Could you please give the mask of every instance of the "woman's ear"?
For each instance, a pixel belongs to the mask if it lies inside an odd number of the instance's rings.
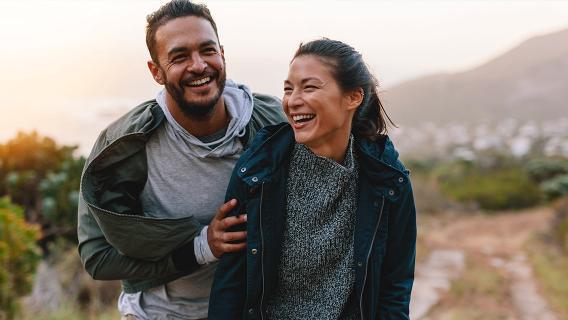
[[[362,102],[364,98],[364,92],[362,88],[357,88],[348,93],[346,97],[347,106],[347,110],[355,110]]]

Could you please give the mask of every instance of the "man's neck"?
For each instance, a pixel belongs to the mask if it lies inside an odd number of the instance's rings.
[[[223,97],[221,96],[215,105],[213,113],[203,118],[197,118],[191,117],[182,112],[181,110],[169,95],[166,95],[166,101],[168,109],[178,124],[188,131],[191,134],[197,137],[207,136],[216,133],[226,127],[229,120],[229,116],[225,106]]]

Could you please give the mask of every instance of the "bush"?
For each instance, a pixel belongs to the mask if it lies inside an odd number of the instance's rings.
[[[559,175],[568,174],[568,162],[564,160],[558,159],[541,158],[529,161],[526,166],[526,170],[528,174],[531,179],[537,182],[543,182],[547,180],[551,179]]]
[[[568,254],[568,196],[559,200],[555,203],[553,207],[556,213],[554,224],[554,232],[555,236],[559,243]]]
[[[413,171],[412,179],[413,189],[413,193],[417,211],[420,213],[439,213],[451,210],[463,210],[463,207],[458,203],[450,198],[440,190],[439,182],[432,175],[416,174],[416,171]]]
[[[79,188],[81,173],[86,159],[82,157],[76,159],[71,157],[63,161],[59,170],[53,172],[49,172],[39,185],[39,189],[42,201],[41,205],[42,209],[44,231],[47,237],[54,234],[70,237],[75,237],[77,221],[77,212],[79,196]]]
[[[518,209],[536,205],[542,199],[542,193],[536,184],[530,180],[526,173],[521,168],[512,168],[497,170],[481,170],[471,166],[451,168],[439,177],[444,192],[462,203],[472,203],[478,205],[481,209],[491,210]]]
[[[24,209],[26,221],[40,224],[42,228],[42,238],[39,243],[45,249],[48,243],[59,237],[64,237],[72,242],[76,242],[76,224],[80,177],[85,160],[83,157],[73,157],[77,146],[61,146],[51,139],[33,132],[28,134],[20,133],[13,139],[4,144],[0,144],[0,197],[5,195],[10,197],[11,201]]]
[[[29,224],[25,222],[22,209],[14,205],[6,198],[0,198],[0,306],[2,311],[0,311],[0,318],[12,318],[17,308],[16,299],[21,296],[27,294],[31,289],[33,273],[41,257],[39,249],[36,244],[40,234],[38,226]]]
[[[550,199],[555,199],[564,196],[568,196],[568,174],[564,174],[556,177],[547,181],[542,183],[541,187],[546,196]]]

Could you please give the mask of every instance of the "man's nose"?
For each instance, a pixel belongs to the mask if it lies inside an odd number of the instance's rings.
[[[204,72],[208,65],[201,55],[197,54],[193,55],[192,60],[190,65],[188,65],[188,71],[189,71],[196,74],[200,74]]]

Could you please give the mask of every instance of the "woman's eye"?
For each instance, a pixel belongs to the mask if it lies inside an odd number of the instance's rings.
[[[304,90],[308,91],[312,91],[316,89],[317,89],[317,87],[312,85],[308,85],[304,87]]]
[[[284,93],[287,94],[291,94],[292,93],[292,89],[290,88],[284,88]]]

